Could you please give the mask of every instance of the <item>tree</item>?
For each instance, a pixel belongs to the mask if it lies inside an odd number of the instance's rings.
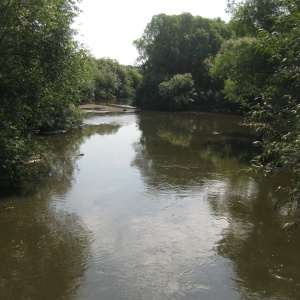
[[[1,185],[19,184],[22,175],[28,168],[25,163],[31,156],[40,152],[32,136],[41,131],[56,130],[77,127],[81,121],[80,111],[76,106],[80,101],[88,78],[89,64],[85,53],[73,39],[74,33],[71,27],[74,17],[78,14],[77,1],[69,0],[30,0],[26,1],[16,0],[3,0],[0,4],[1,17],[0,22],[0,97],[1,101],[0,112],[0,169]]]
[[[137,48],[139,53],[139,60],[142,69],[143,81],[136,98],[136,102],[139,106],[158,109],[156,103],[152,103],[158,93],[158,86],[161,82],[170,80],[175,75],[180,74],[191,73],[195,83],[195,88],[198,95],[202,95],[209,90],[216,88],[208,75],[208,69],[205,60],[219,51],[221,44],[224,40],[230,37],[230,32],[227,28],[225,23],[219,19],[215,20],[206,19],[201,17],[195,17],[188,13],[170,16],[163,14],[154,16],[151,21],[147,26],[141,38],[135,41],[134,44]]]
[[[233,16],[231,23],[236,32],[237,36],[249,36],[225,42],[212,67],[211,73],[225,80],[224,93],[228,99],[241,103],[250,111],[247,115],[249,122],[260,135],[260,139],[255,144],[260,147],[261,152],[253,160],[253,170],[263,172],[267,177],[280,172],[291,174],[292,181],[289,187],[283,189],[289,193],[289,197],[282,197],[275,207],[288,209],[290,215],[295,214],[291,222],[284,225],[286,229],[293,228],[300,223],[300,145],[299,139],[300,125],[300,71],[300,45],[299,41],[300,5],[298,1],[294,0],[273,1],[247,0],[233,8]]]
[[[283,4],[285,8],[280,15],[274,15],[274,20],[275,24],[271,31],[263,30],[260,32],[259,39],[260,43],[259,48],[262,53],[267,53],[278,65],[270,78],[270,83],[268,88],[262,96],[262,100],[260,104],[254,107],[250,116],[255,128],[262,134],[262,141],[256,142],[262,149],[261,155],[257,156],[254,161],[254,165],[256,169],[264,171],[267,176],[279,172],[285,172],[292,173],[293,181],[291,187],[287,189],[290,196],[287,198],[282,198],[278,204],[278,208],[284,206],[290,208],[290,214],[296,213],[294,220],[284,225],[284,228],[293,228],[299,224],[300,220],[300,145],[299,137],[300,127],[300,70],[300,47],[299,36],[300,14],[300,5],[298,1],[292,0],[284,0]]]

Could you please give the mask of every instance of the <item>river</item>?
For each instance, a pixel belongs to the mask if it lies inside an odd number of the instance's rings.
[[[243,117],[199,112],[167,113],[149,112],[106,114],[87,110],[83,129],[76,132],[40,138],[53,160],[53,169],[48,177],[30,181],[20,196],[1,197],[0,224],[0,299],[117,299],[134,300],[149,299],[157,300],[180,299],[300,299],[300,242],[299,229],[292,232],[283,232],[279,226],[288,219],[288,210],[273,210],[279,196],[275,191],[277,186],[287,184],[288,176],[278,176],[270,179],[248,172],[249,162],[256,150],[251,146],[256,137],[244,123]]]

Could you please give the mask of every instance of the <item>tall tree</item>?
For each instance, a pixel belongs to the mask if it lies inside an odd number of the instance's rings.
[[[24,162],[35,153],[32,136],[41,130],[53,130],[69,128],[78,125],[81,121],[80,111],[75,107],[82,96],[82,91],[88,76],[87,71],[89,67],[86,58],[85,52],[79,48],[78,44],[73,40],[74,32],[71,27],[74,17],[78,14],[77,1],[69,0],[3,0],[0,4],[1,17],[0,24],[0,95],[1,102],[0,109],[0,169],[1,185],[19,182],[20,176],[26,168]]]
[[[137,48],[139,53],[139,60],[142,65],[143,79],[143,84],[138,94],[137,101],[140,105],[148,107],[157,107],[151,105],[158,93],[158,85],[162,82],[168,80],[177,74],[183,74],[188,73],[192,74],[196,89],[199,95],[202,91],[206,91],[212,88],[212,83],[208,75],[208,69],[205,60],[217,53],[223,40],[230,37],[230,33],[224,22],[219,19],[215,20],[206,19],[201,17],[195,17],[188,13],[170,16],[163,14],[154,16],[151,21],[147,26],[141,38],[135,41],[134,44]]]
[[[279,60],[271,59],[272,55],[269,51],[262,50],[261,43],[259,36],[259,32],[272,32],[276,23],[276,18],[279,18],[287,12],[286,7],[281,0],[247,0],[238,2],[234,0],[228,0],[228,10],[232,15],[229,25],[234,29],[235,34],[235,38],[225,42],[213,63],[210,70],[211,75],[224,80],[224,85],[223,92],[228,100],[239,103],[246,109],[251,109],[254,105],[263,103],[262,97],[266,94],[270,86],[270,78],[278,66]]]

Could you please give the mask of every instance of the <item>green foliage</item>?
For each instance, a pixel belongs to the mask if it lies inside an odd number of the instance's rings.
[[[37,152],[37,145],[33,140],[33,136],[41,130],[47,130],[69,129],[78,126],[81,122],[80,110],[76,106],[81,100],[89,78],[88,72],[90,67],[85,51],[81,50],[78,45],[73,39],[74,32],[70,27],[78,11],[75,0],[29,0],[25,1],[17,0],[11,1],[5,0],[0,3],[1,16],[0,21],[0,94],[1,103],[0,114],[0,127],[1,131],[0,146],[1,157],[0,168],[0,180],[3,185],[10,182],[17,182],[23,172],[19,171],[26,168],[25,162]]]
[[[230,21],[230,26],[234,31],[238,37],[251,36],[256,36],[259,29],[271,30],[274,25],[274,16],[279,15],[282,10],[281,0],[248,0],[237,2],[234,0],[227,0],[227,12],[233,15]]]
[[[248,119],[253,128],[260,134],[260,139],[255,143],[261,150],[261,154],[256,156],[253,160],[253,169],[270,176],[278,172],[285,172],[292,175],[291,187],[284,189],[289,196],[281,197],[276,207],[279,209],[283,207],[288,209],[290,215],[294,217],[291,222],[284,224],[282,228],[286,230],[295,228],[299,222],[300,196],[300,141],[299,137],[300,129],[300,46],[299,37],[300,15],[300,1],[292,0],[275,1],[247,0],[239,4],[230,1],[229,8],[233,14],[231,25],[237,36],[249,36],[241,38],[229,40],[222,45],[222,49],[213,63],[210,71],[212,75],[224,81],[223,91],[228,99],[240,103],[249,110]]]
[[[289,9],[289,13],[284,13],[277,18],[277,22],[273,32],[261,31],[260,36],[260,50],[270,55],[272,60],[278,62],[278,66],[270,78],[270,83],[267,91],[263,96],[263,102],[253,110],[252,117],[256,122],[260,123],[264,134],[264,146],[267,151],[262,158],[265,161],[266,154],[276,157],[276,160],[269,160],[273,163],[272,170],[277,166],[281,168],[292,169],[299,173],[297,156],[299,145],[298,136],[299,128],[300,98],[299,100],[300,86],[300,74],[299,70],[300,62],[300,45],[298,37],[299,15],[299,5],[295,5],[296,1],[285,1]]]
[[[139,59],[142,69],[143,81],[137,94],[136,100],[136,104],[144,108],[160,109],[155,100],[158,94],[158,86],[161,82],[170,80],[174,75],[188,73],[192,74],[197,94],[201,95],[207,91],[216,89],[214,83],[209,76],[206,61],[210,56],[214,56],[219,50],[222,42],[230,37],[230,32],[224,22],[219,19],[213,20],[193,16],[187,13],[169,16],[164,14],[154,16],[144,31],[143,36],[134,42],[139,54]]]
[[[130,98],[135,94],[136,90],[140,83],[141,79],[141,75],[135,68],[127,66],[120,65],[117,61],[107,58],[102,58],[100,59],[93,59],[93,73],[94,83],[92,87],[94,95],[90,100],[100,101],[113,100],[117,98]]]
[[[161,103],[160,107],[164,108],[168,110],[173,111],[182,110],[188,106],[189,101],[193,101],[193,97],[195,96],[194,89],[194,82],[191,74],[187,73],[182,75],[178,74],[173,77],[168,81],[165,81],[159,84],[159,100]]]
[[[210,70],[210,74],[214,77],[222,79],[224,82],[223,92],[229,101],[238,103],[246,109],[251,107],[256,104],[269,85],[269,76],[273,73],[274,64],[269,61],[270,56],[269,56],[258,51],[259,41],[255,38],[243,37],[245,38],[233,39],[229,40],[224,43]]]
[[[286,8],[279,16],[274,15],[274,20],[275,24],[271,31],[263,30],[259,33],[260,51],[267,54],[271,57],[271,61],[276,62],[277,66],[270,78],[269,87],[263,95],[261,103],[253,108],[250,116],[255,129],[262,133],[262,153],[254,159],[254,165],[258,170],[262,170],[267,176],[277,172],[288,172],[293,174],[293,183],[289,190],[289,198],[280,200],[279,206],[288,206],[291,211],[299,211],[300,205],[300,142],[299,138],[300,128],[300,84],[300,44],[299,40],[300,8],[298,1],[288,0],[283,2]],[[299,213],[297,219],[288,225],[283,226],[286,229],[291,228],[299,222]]]

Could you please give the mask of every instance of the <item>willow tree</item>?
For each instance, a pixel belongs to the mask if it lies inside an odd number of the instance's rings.
[[[80,100],[83,87],[87,78],[86,72],[88,67],[84,52],[73,39],[74,35],[71,25],[78,12],[77,1],[69,0],[2,0],[0,4],[1,17],[0,22],[0,127],[0,181],[2,186],[18,184],[26,169],[25,161],[36,152],[32,136],[42,130],[53,130],[69,128],[76,126],[81,122],[81,117],[76,105]]]

